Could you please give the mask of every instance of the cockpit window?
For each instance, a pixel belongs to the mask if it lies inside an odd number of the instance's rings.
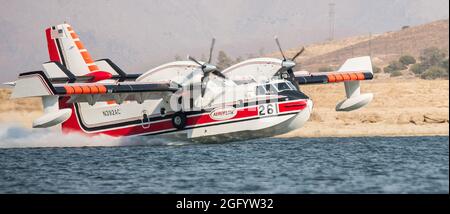
[[[292,90],[292,88],[290,88],[288,84],[284,82],[279,83],[277,85],[278,91],[281,91],[279,92],[287,90]]]
[[[268,84],[257,86],[256,90],[256,94],[259,95],[272,94],[276,94],[283,91],[290,90],[295,90],[295,87],[289,82],[279,82],[281,83],[269,84]]]
[[[287,83],[290,87],[292,90],[296,90],[295,86],[290,82],[287,82]]]
[[[278,92],[275,86],[271,84],[266,84],[265,87],[266,91],[270,93],[271,94],[277,94]]]

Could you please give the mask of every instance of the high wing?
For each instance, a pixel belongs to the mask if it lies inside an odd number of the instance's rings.
[[[373,74],[368,71],[348,71],[344,72],[337,71],[333,72],[323,72],[319,73],[299,72],[295,72],[295,79],[299,85],[314,84],[323,84],[332,83],[345,82],[354,81],[369,80],[373,79]]]
[[[343,82],[345,87],[346,99],[336,105],[336,111],[350,111],[358,109],[370,103],[373,98],[373,94],[371,93],[361,94],[360,81],[373,79],[373,75],[371,57],[366,56],[348,59],[338,70],[339,71],[331,72],[312,73],[306,72],[294,72],[295,80],[299,85],[316,84],[323,84]]]
[[[338,71],[330,72],[311,73],[307,72],[295,72],[295,78],[298,84],[319,84],[334,83],[345,82],[347,85],[347,82],[358,82],[364,80],[369,80],[373,79],[373,75],[371,58],[368,56],[353,58],[346,60],[344,64],[340,67]]]
[[[62,78],[59,78],[57,83],[48,78],[46,74],[42,71],[34,71],[20,74],[19,79],[15,82],[15,86],[11,98],[53,96],[66,97],[70,97],[68,103],[83,102],[87,102],[92,105],[99,101],[107,101],[114,100],[119,104],[126,100],[134,100],[140,103],[147,99],[158,99],[167,94],[171,94],[177,91],[178,87],[170,83],[127,82],[110,81],[88,82],[73,82],[69,81],[65,83],[60,83]]]

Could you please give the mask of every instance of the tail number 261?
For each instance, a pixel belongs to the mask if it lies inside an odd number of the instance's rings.
[[[258,106],[259,116],[268,116],[275,115],[279,112],[277,112],[277,108],[275,104],[262,104]]]

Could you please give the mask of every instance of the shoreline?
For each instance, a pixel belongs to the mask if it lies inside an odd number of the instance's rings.
[[[382,123],[360,124],[349,124],[345,125],[341,123],[325,123],[310,121],[301,128],[288,133],[276,136],[279,138],[288,138],[305,137],[310,138],[333,137],[343,138],[350,137],[408,137],[431,136],[449,136],[449,123],[426,123],[418,125],[412,123],[404,124],[390,124],[386,122]]]
[[[314,101],[313,112],[308,122],[301,128],[282,135],[273,136],[277,138],[285,138],[306,137],[310,138],[331,137],[386,137],[449,136],[449,80],[432,80],[410,79],[392,78],[390,79],[376,79],[361,84],[361,93],[374,93],[374,99],[370,104],[358,110],[350,112],[335,112],[335,104],[345,98],[344,84],[317,85],[303,86],[300,89]],[[6,89],[0,89],[0,127],[12,125],[31,129],[32,121],[42,115],[43,111],[40,98],[32,98],[9,100],[10,90]]]
[[[342,136],[290,136],[286,137],[282,135],[273,137],[271,138],[286,139],[305,138],[317,139],[324,138],[378,138],[376,137],[383,138],[387,138],[406,137],[449,137],[449,135],[445,134],[432,134],[428,135],[424,134],[426,135],[370,135],[372,136],[366,135],[368,136],[364,135]]]
[[[303,134],[294,135],[288,133],[285,134],[272,137],[275,138],[283,139],[298,138],[348,138],[375,137],[449,137],[449,133],[427,133],[407,134],[383,134],[367,135],[363,134],[343,135],[301,135]]]

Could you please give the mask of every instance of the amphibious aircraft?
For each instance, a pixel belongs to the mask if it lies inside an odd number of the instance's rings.
[[[211,61],[215,41],[213,38],[207,62],[199,61],[188,55],[189,60],[172,62],[159,66],[141,74],[129,74],[125,72],[109,59],[101,59],[94,61],[76,33],[70,25],[65,23],[51,27],[45,30],[50,61],[43,63],[43,70],[21,73],[16,81],[7,84],[13,87],[11,98],[41,97],[44,111],[43,115],[33,121],[33,128],[56,127],[64,132],[79,132],[89,135],[103,134],[117,137],[132,136],[160,135],[168,138],[185,139],[196,141],[216,141],[239,140],[272,136],[285,133],[302,127],[308,120],[313,109],[313,101],[301,91],[299,85],[314,84],[345,83],[346,98],[336,105],[336,111],[350,111],[358,109],[369,103],[373,97],[372,93],[360,94],[360,81],[373,79],[372,66],[370,56],[349,59],[335,72],[314,73],[304,72],[294,72],[295,59],[303,53],[304,48],[290,59],[286,58],[277,38],[275,40],[283,59],[271,58],[258,58],[246,60],[220,71]]]

